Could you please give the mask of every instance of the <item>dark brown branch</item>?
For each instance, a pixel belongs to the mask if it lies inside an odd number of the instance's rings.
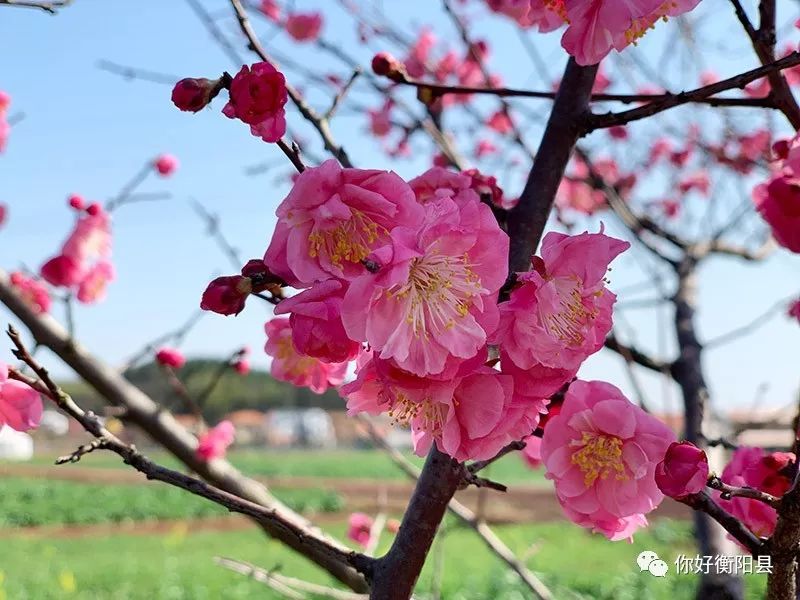
[[[510,443],[504,447],[492,458],[480,461],[476,461],[467,466],[468,471],[474,474],[484,469],[511,452],[520,451],[526,447],[526,442],[519,440]]]
[[[779,71],[800,65],[800,53],[794,52],[779,60],[769,62],[757,68],[719,82],[690,91],[668,96],[663,100],[655,101],[640,107],[616,113],[594,114],[590,120],[589,129],[592,130],[622,125],[654,115],[675,107],[705,99],[730,89],[741,88],[754,81],[763,77],[775,74],[782,80]],[[779,108],[778,100],[775,100],[775,108]]]
[[[733,497],[739,497],[753,499],[761,502],[773,508],[778,508],[780,500],[779,498],[752,487],[741,487],[731,486],[725,483],[718,477],[711,477],[707,483],[708,487],[720,491],[722,499],[729,500]]]
[[[329,108],[324,115],[324,120],[330,120],[333,116],[362,72],[360,68],[355,68],[349,79],[335,96]]]
[[[539,148],[526,184],[518,203],[509,214],[509,233],[511,240],[509,271],[527,271],[530,265],[531,256],[535,252],[546,225],[557,190],[576,142],[583,133],[589,99],[597,71],[597,66],[582,67],[570,58]]]
[[[301,173],[307,168],[301,159],[299,146],[293,142],[290,148],[282,138],[277,141],[278,146],[287,157],[298,172]]]
[[[723,527],[727,532],[744,546],[749,552],[755,556],[760,555],[765,553],[764,543],[751,532],[741,521],[725,511],[705,492],[701,492],[692,495],[680,501],[697,511],[700,511],[707,514]]]
[[[619,354],[624,358],[633,362],[647,369],[663,374],[669,374],[671,367],[670,363],[657,360],[637,349],[623,344],[612,334],[606,338],[604,345],[607,348]]]
[[[320,538],[344,552],[350,552],[347,548],[326,535],[276,499],[262,484],[244,476],[225,460],[220,459],[208,462],[199,459],[196,454],[197,441],[172,416],[124,378],[115,370],[101,363],[78,344],[71,340],[61,326],[48,315],[39,315],[17,294],[5,273],[0,269],[0,301],[28,328],[37,344],[49,348],[67,364],[103,398],[109,402],[124,409],[126,421],[135,424],[172,454],[188,468],[216,488],[260,506],[275,516],[277,521],[259,521],[265,532],[315,563],[356,592],[368,589],[364,578],[349,565],[314,545],[307,544],[306,537]],[[278,521],[286,521],[292,525],[288,528],[278,525]],[[300,537],[295,533],[299,531],[304,532]]]

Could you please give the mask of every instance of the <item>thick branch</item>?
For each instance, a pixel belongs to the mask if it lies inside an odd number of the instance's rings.
[[[697,511],[700,511],[707,514],[723,527],[729,534],[743,545],[751,554],[755,555],[764,554],[764,545],[761,540],[754,535],[741,521],[724,510],[705,492],[691,495],[681,501]]]
[[[268,523],[259,524],[270,535],[311,560],[335,577],[356,591],[366,591],[367,586],[362,576],[339,558],[306,543],[308,536],[322,539],[346,553],[350,550],[327,536],[273,497],[263,485],[246,477],[224,460],[202,461],[196,455],[197,441],[167,412],[113,369],[100,362],[69,337],[62,327],[50,317],[36,314],[14,290],[4,272],[0,270],[0,300],[30,331],[37,343],[52,350],[100,395],[111,403],[125,408],[125,419],[135,424],[177,458],[191,470],[217,488],[270,510],[284,521],[292,525],[291,530]],[[294,530],[303,531],[303,536],[296,536]]]
[[[583,133],[588,104],[598,67],[597,65],[585,67],[579,66],[574,59],[570,58],[528,180],[517,204],[509,215],[509,234],[511,238],[510,259],[510,271],[525,271],[529,269],[531,257],[539,243],[550,214],[555,195],[576,142]]]

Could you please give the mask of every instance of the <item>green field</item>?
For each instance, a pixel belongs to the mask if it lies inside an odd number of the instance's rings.
[[[282,450],[278,451],[266,449],[262,451],[240,450],[229,453],[228,458],[235,466],[247,474],[255,476],[288,476],[379,479],[384,480],[402,480],[406,478],[385,453],[375,450],[334,450],[326,451]],[[492,478],[505,483],[550,485],[544,478],[541,470],[531,471],[518,455],[511,455],[493,465],[488,472]],[[114,455],[107,452],[84,457],[79,463],[81,467],[131,469]],[[166,466],[179,467],[175,459],[163,453],[150,453],[149,457]],[[55,457],[39,455],[33,460],[32,464],[53,464]],[[407,457],[420,467],[424,459],[407,452]],[[62,467],[68,469],[69,465]]]
[[[44,540],[5,538],[0,543],[0,565],[3,573],[0,597],[9,600],[45,600],[66,598],[92,600],[144,600],[280,598],[261,585],[212,564],[213,556],[227,556],[246,560],[268,568],[279,567],[282,573],[324,583],[330,583],[319,571],[275,542],[269,542],[257,530],[220,533],[192,533],[179,526],[164,536],[119,535],[114,537]],[[594,600],[678,600],[693,597],[694,577],[669,574],[661,580],[639,572],[634,560],[642,549],[655,550],[671,564],[678,553],[693,553],[687,526],[663,521],[637,537],[634,544],[612,543],[567,524],[511,526],[499,527],[498,532],[519,556],[528,553],[527,564],[549,584],[558,598]],[[516,582],[485,549],[473,533],[452,528],[445,537],[444,551],[443,598],[455,600],[525,600]],[[763,576],[751,576],[748,582],[748,599],[760,598],[764,584]],[[417,588],[420,593],[430,589],[431,571],[430,560]],[[334,534],[342,535],[342,526],[332,528]]]

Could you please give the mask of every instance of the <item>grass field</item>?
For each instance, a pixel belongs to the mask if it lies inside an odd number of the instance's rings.
[[[44,600],[65,598],[87,600],[151,600],[277,598],[270,590],[211,563],[214,556],[227,556],[249,561],[270,569],[279,566],[283,574],[329,583],[316,569],[278,544],[267,540],[258,532],[193,533],[180,526],[164,536],[119,535],[112,538],[89,538],[46,540],[11,538],[0,542],[0,566],[2,570],[0,598],[8,600]],[[635,544],[611,543],[566,524],[531,525],[498,527],[498,532],[520,556],[531,550],[526,563],[550,585],[558,598],[605,600],[681,600],[693,597],[694,577],[674,574],[673,560],[680,553],[693,553],[687,525],[664,521],[637,536]],[[467,531],[450,529],[444,540],[443,598],[450,600],[523,600],[527,597],[476,537]],[[670,564],[673,571],[661,580],[639,572],[634,559],[644,549],[655,551]],[[751,576],[748,582],[748,598],[755,599],[763,593],[764,576]],[[419,593],[431,589],[431,560],[417,586]],[[342,536],[342,526],[332,528],[334,534]]]
[[[140,485],[119,485],[97,484],[15,477],[0,479],[0,527],[20,527],[59,524],[67,525],[163,519],[195,518],[226,515],[227,511],[212,503],[177,489],[155,483],[144,483]],[[336,493],[319,489],[287,490],[276,489],[275,493],[278,498],[299,512],[334,512],[341,509],[341,499]]]
[[[372,450],[332,450],[328,451],[272,450],[255,451],[251,450],[240,450],[229,453],[228,458],[235,466],[247,474],[257,476],[289,476],[378,479],[383,480],[404,480],[405,476],[383,452]],[[505,483],[517,483],[549,485],[540,471],[533,471],[527,468],[519,456],[509,456],[491,467],[490,473],[492,478]],[[85,457],[80,463],[81,467],[130,469],[117,457],[108,452]],[[154,453],[148,455],[162,465],[174,467],[179,466],[173,457],[163,454]],[[55,457],[39,455],[33,460],[33,464],[52,464]],[[424,460],[408,452],[408,457],[416,464],[421,466]]]

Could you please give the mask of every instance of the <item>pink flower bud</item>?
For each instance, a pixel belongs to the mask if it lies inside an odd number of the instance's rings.
[[[72,208],[78,211],[81,211],[85,209],[85,201],[79,194],[73,194],[68,197],[68,205]]]
[[[676,499],[681,499],[691,494],[697,493],[704,489],[709,475],[709,466],[705,452],[689,442],[673,442],[668,448],[664,458],[657,466],[655,472],[655,481],[660,490],[666,495]]]
[[[186,363],[186,359],[182,353],[178,350],[173,348],[163,347],[157,351],[155,357],[157,362],[163,366],[167,366],[176,369],[180,369]]]
[[[62,254],[48,260],[40,269],[40,273],[43,279],[52,285],[58,287],[72,287],[80,283],[83,275],[83,267],[78,260],[69,255]]]
[[[201,309],[210,311],[225,315],[239,314],[244,308],[247,297],[252,290],[252,284],[249,278],[237,275],[238,276],[229,276],[219,277],[210,282],[202,296]]]
[[[372,57],[371,65],[373,72],[377,75],[392,78],[398,74],[402,68],[402,64],[391,54],[387,52],[379,52]]]
[[[286,20],[285,27],[288,34],[297,41],[313,41],[317,39],[320,33],[323,22],[322,15],[317,12],[312,13],[298,13],[290,14]]]
[[[233,367],[236,372],[240,375],[244,376],[249,374],[251,368],[249,361],[245,358],[241,358],[235,362],[234,361]]]
[[[86,212],[91,216],[98,216],[102,211],[102,206],[96,202],[91,204],[86,208]]]
[[[8,210],[5,204],[0,203],[0,228],[5,222],[7,217],[8,211]]]
[[[179,163],[176,157],[169,154],[162,154],[157,157],[153,164],[154,167],[161,176],[166,177],[172,175],[177,168]]]
[[[173,103],[179,110],[189,112],[198,112],[210,103],[215,86],[215,82],[205,78],[184,78],[176,83],[172,91],[171,99]]]
[[[249,125],[252,134],[269,143],[278,141],[286,132],[285,107],[288,98],[285,77],[268,62],[260,62],[249,66],[245,65],[233,78],[230,85],[229,101],[222,110],[223,114],[229,118],[238,118]]]

